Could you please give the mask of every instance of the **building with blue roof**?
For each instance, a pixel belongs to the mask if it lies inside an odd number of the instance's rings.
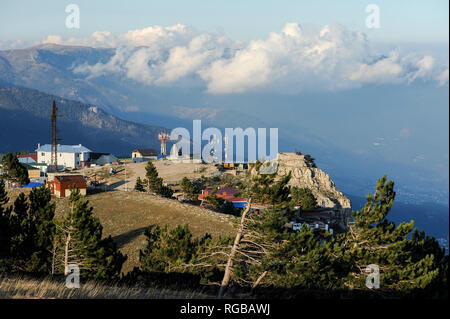
[[[89,159],[90,154],[92,151],[85,147],[80,144],[76,145],[62,145],[58,144],[57,149],[57,161],[58,167],[67,168],[65,167],[72,168],[82,167]],[[51,144],[46,144],[44,145],[38,145],[38,148],[36,150],[38,161],[36,162],[51,165]]]

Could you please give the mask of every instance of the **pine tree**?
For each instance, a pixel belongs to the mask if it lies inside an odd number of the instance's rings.
[[[180,183],[181,189],[184,194],[185,198],[190,201],[197,201],[198,199],[198,194],[200,193],[200,189],[194,184],[186,177],[183,177],[183,178]]]
[[[0,273],[9,271],[11,267],[12,262],[11,253],[11,236],[12,238],[11,229],[11,214],[12,208],[9,206],[5,206],[8,204],[9,200],[7,193],[5,189],[5,185],[4,181],[0,179]]]
[[[351,288],[366,289],[365,284],[366,276],[364,272],[367,266],[371,264],[377,265],[380,270],[380,288],[386,290],[400,290],[405,291],[417,288],[423,289],[436,280],[439,275],[439,269],[443,254],[438,247],[437,243],[416,232],[409,241],[407,237],[412,231],[414,222],[402,223],[397,226],[386,218],[393,204],[395,196],[394,183],[384,177],[378,180],[375,193],[368,195],[366,204],[362,210],[353,213],[354,223],[346,234],[337,237],[334,254],[339,256],[343,265],[347,265],[349,274],[345,285]]]
[[[247,198],[252,197],[255,203],[260,203],[266,205],[270,205],[272,210],[280,210],[292,208],[293,204],[290,200],[290,187],[288,184],[291,178],[291,173],[279,179],[276,179],[276,174],[259,174],[259,169],[263,164],[259,162],[256,162],[251,170],[248,172],[246,181],[242,183],[236,196],[242,196]]]
[[[311,190],[307,188],[303,188],[293,187],[291,188],[291,192],[292,200],[294,205],[300,205],[302,209],[308,211],[312,211],[317,209],[317,201]]]
[[[14,260],[14,268],[20,271],[24,271],[26,267],[29,258],[34,251],[34,241],[33,227],[29,213],[29,209],[28,198],[21,192],[14,202],[14,215],[12,219],[11,228],[13,232],[12,241],[12,253]]]
[[[284,244],[280,245],[267,256],[262,262],[259,271],[266,270],[267,274],[264,283],[280,287],[303,289],[327,289],[340,287],[342,283],[335,268],[335,261],[330,253],[329,241],[319,241],[312,229],[304,223],[298,232],[288,232],[281,236]]]
[[[210,205],[211,205],[214,210],[219,211],[221,210],[223,205],[224,205],[225,201],[224,199],[218,196],[217,195],[218,189],[217,187],[213,189],[209,195],[205,197],[205,198]]]
[[[146,174],[146,179],[148,190],[148,192],[155,192],[159,189],[161,184],[162,184],[162,180],[159,176],[155,166],[154,165],[151,161],[148,161],[146,167],[145,166]]]
[[[82,199],[78,188],[72,187],[69,199],[70,211],[58,228],[59,232],[57,247],[52,250],[55,252],[54,262],[56,271],[67,273],[68,266],[75,263],[80,269],[80,274],[83,279],[114,279],[119,276],[122,266],[126,259],[126,256],[122,255],[110,236],[106,238],[102,239],[102,226],[98,218],[93,216],[93,208],[89,206],[89,201]]]
[[[135,188],[134,189],[139,192],[145,192],[145,188],[143,183],[140,177],[137,177],[135,185]]]
[[[163,185],[163,179],[159,177],[156,168],[151,161],[148,161],[146,167],[145,166],[146,172],[146,178],[145,182],[147,186],[148,192],[152,192],[158,195],[169,198],[173,196],[173,191],[168,187]]]
[[[315,158],[313,158],[310,154],[306,154],[305,153],[304,158],[307,164],[308,165],[313,168],[316,168],[317,167],[315,163]]]
[[[5,173],[5,179],[13,183],[17,183],[21,186],[29,184],[30,182],[27,169],[20,163],[16,155],[11,153],[7,153],[2,160],[2,166]]]
[[[173,229],[169,229],[167,225],[163,227],[156,225],[152,225],[144,232],[147,239],[147,245],[145,249],[140,251],[140,255],[141,269],[145,271],[154,272],[169,272],[174,271],[181,272],[186,270],[185,265],[192,262],[201,246],[202,246],[212,238],[207,234],[201,238],[194,238],[187,225],[181,226],[179,225]]]
[[[27,249],[32,252],[27,261],[26,271],[34,273],[51,273],[52,255],[53,240],[55,233],[55,225],[53,220],[55,212],[55,203],[51,203],[51,194],[49,189],[44,186],[37,188],[33,188],[29,195],[28,225],[30,225],[29,234],[32,238]]]
[[[0,250],[2,254],[1,260],[3,270],[46,274],[50,272],[51,260],[51,244],[53,240],[54,232],[53,215],[54,217],[54,204],[50,203],[50,192],[46,187],[34,188],[30,193],[28,199],[22,192],[16,199],[13,207],[8,207],[5,215],[5,209],[3,208],[5,201],[3,183],[0,183],[0,199],[3,204],[0,204],[1,217],[0,220],[0,227],[4,228],[5,222],[9,223],[6,231],[2,230],[1,235],[2,244]],[[11,213],[14,208],[14,214]],[[5,218],[8,213],[9,217]]]

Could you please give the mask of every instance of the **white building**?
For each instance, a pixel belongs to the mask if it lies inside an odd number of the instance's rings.
[[[81,167],[83,162],[87,162],[89,159],[89,155],[92,151],[85,147],[80,144],[78,145],[57,145],[57,163],[59,167],[67,167],[72,168]],[[44,163],[50,166],[51,162],[51,144],[46,144],[41,146],[39,146],[37,150],[36,148],[38,163]]]
[[[151,160],[156,160],[158,159],[158,155],[155,150],[151,149],[137,149],[132,152],[132,161],[133,163],[144,162]]]

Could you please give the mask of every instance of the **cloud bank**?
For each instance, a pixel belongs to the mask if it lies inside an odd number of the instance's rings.
[[[212,33],[200,33],[190,27],[179,24],[167,27],[153,26],[144,29],[132,30],[120,35],[114,35],[108,32],[96,32],[86,38],[72,38],[64,40],[57,36],[50,36],[42,42],[72,45],[83,45],[97,47],[116,47],[115,55],[107,62],[93,65],[84,64],[74,67],[73,72],[92,77],[115,75],[127,78],[150,86],[168,86],[193,85],[205,88],[208,93],[217,94],[225,94],[263,91],[293,94],[315,91],[335,91],[356,88],[371,84],[409,84],[419,80],[435,82],[439,85],[448,85],[449,72],[448,65],[438,65],[432,56],[400,55],[396,50],[382,54],[372,52],[364,33],[352,31],[340,25],[326,26],[322,28],[304,27],[297,23],[286,23],[280,32],[271,32],[266,39],[251,41],[247,44],[232,40],[222,34]]]

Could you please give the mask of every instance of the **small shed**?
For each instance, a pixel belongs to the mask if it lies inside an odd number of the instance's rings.
[[[86,195],[86,179],[81,175],[58,175],[53,177],[55,178],[48,183],[51,191],[56,197],[66,197],[70,196],[70,189],[74,184],[80,191],[81,195]]]
[[[29,178],[31,179],[38,178],[41,176],[41,171],[40,169],[33,166],[29,164],[22,164],[27,170]]]

